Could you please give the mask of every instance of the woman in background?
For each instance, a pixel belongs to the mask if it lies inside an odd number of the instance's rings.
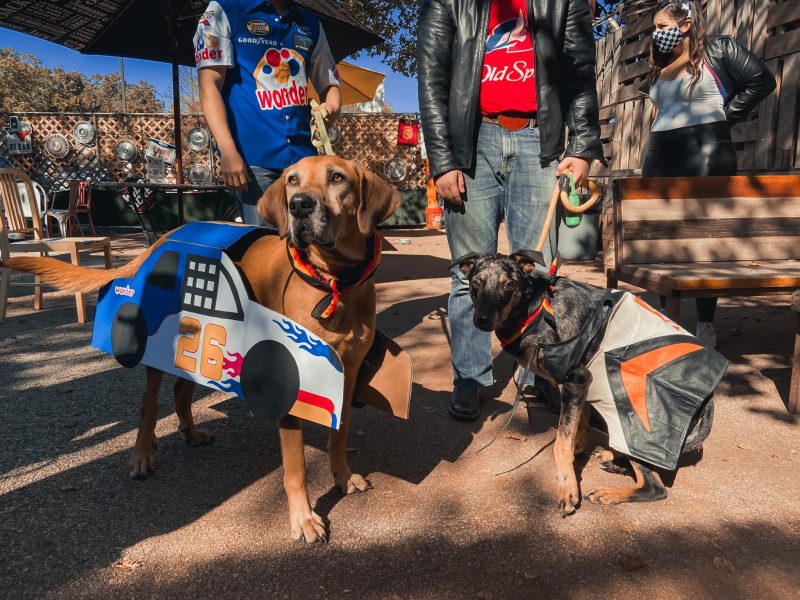
[[[749,112],[776,88],[776,80],[761,60],[728,36],[707,37],[702,10],[694,0],[663,0],[658,3],[654,11],[649,74],[641,90],[649,95],[658,112],[651,129],[649,147],[642,169],[642,177],[732,176],[737,174],[737,155],[731,138],[730,127],[746,118]],[[717,298],[697,298],[697,337],[708,346],[714,347],[717,341],[713,323]]]

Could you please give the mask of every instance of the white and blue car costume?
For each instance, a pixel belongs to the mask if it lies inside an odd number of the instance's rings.
[[[143,364],[215,389],[234,393],[248,402],[256,416],[266,419],[278,419],[289,414],[336,429],[340,423],[343,399],[344,375],[342,362],[333,349],[300,325],[254,301],[246,283],[235,264],[254,240],[271,232],[260,227],[206,222],[193,222],[170,232],[131,278],[114,279],[100,291],[91,346],[114,356],[125,368]]]

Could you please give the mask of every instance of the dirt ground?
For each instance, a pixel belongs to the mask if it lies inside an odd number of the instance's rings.
[[[379,324],[408,350],[416,366],[412,415],[407,423],[367,408],[354,411],[351,466],[371,480],[374,490],[345,498],[332,488],[325,452],[326,429],[306,427],[310,495],[318,513],[330,522],[330,544],[310,547],[290,541],[275,424],[255,421],[240,400],[204,389],[195,403],[195,417],[217,435],[214,445],[188,448],[176,428],[169,381],[164,385],[158,426],[160,467],[145,481],[130,481],[126,461],[134,440],[144,370],[127,370],[90,347],[91,325],[76,325],[72,297],[47,293],[44,311],[33,313],[29,288],[16,288],[0,333],[0,598],[479,598],[800,598],[800,426],[786,411],[793,319],[787,297],[722,300],[718,313],[718,348],[732,364],[716,395],[716,420],[700,463],[679,469],[668,498],[659,503],[603,507],[584,502],[575,515],[563,519],[557,514],[552,446],[556,416],[534,409],[532,426],[521,408],[504,436],[478,455],[509,415],[514,393],[509,359],[496,358],[496,380],[477,423],[454,422],[446,412],[451,386],[447,324],[448,256],[444,234],[420,231],[388,231],[384,263],[379,272]],[[628,484],[623,476],[606,474],[592,458],[577,461],[582,488]],[[598,263],[566,264],[562,274],[603,285]],[[118,259],[128,255],[141,244],[129,237],[114,242]],[[693,330],[694,307],[686,302],[684,325]],[[589,449],[605,441],[595,432]]]

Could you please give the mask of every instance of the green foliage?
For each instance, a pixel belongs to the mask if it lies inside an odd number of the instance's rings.
[[[367,26],[384,38],[387,42],[364,51],[368,55],[379,58],[394,71],[410,77],[416,75],[416,40],[418,16],[422,0],[340,0],[342,4],[351,10],[363,24]]]
[[[121,112],[121,91],[119,73],[87,76],[75,71],[68,72],[60,68],[51,69],[45,66],[35,56],[19,53],[10,48],[0,48],[0,112]],[[155,87],[144,81],[134,84],[126,83],[127,112],[163,112],[163,103],[158,99]]]

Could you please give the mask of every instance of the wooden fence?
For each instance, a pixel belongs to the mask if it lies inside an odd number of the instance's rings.
[[[778,84],[777,90],[754,110],[745,122],[733,127],[732,134],[737,150],[740,173],[800,171],[800,156],[798,116],[799,111],[798,97],[800,77],[800,0],[709,0],[705,3],[709,33],[731,35],[763,60],[776,77]],[[651,20],[648,16],[598,40],[597,51],[597,75],[602,136],[605,156],[610,165],[595,169],[595,176],[602,177],[639,174],[653,116],[652,103],[637,91],[648,70],[647,60]]]
[[[146,164],[143,155],[149,139],[153,138],[172,143],[174,139],[174,128],[172,116],[168,114],[88,114],[66,113],[14,113],[23,121],[31,124],[33,131],[33,153],[26,155],[11,155],[6,158],[49,189],[64,189],[68,180],[101,181],[122,181],[132,177],[145,177]],[[342,133],[341,140],[333,149],[338,156],[360,162],[381,176],[385,162],[398,155],[406,164],[408,173],[404,180],[393,185],[399,189],[419,189],[425,187],[425,164],[418,147],[397,145],[399,114],[343,114],[336,123]],[[183,139],[183,163],[187,170],[191,164],[218,165],[211,148],[199,152],[191,149]],[[47,137],[55,133],[61,134],[70,143],[70,152],[62,159],[53,159],[43,150]],[[129,163],[119,160],[115,154],[117,144],[124,139],[131,140],[140,152],[137,159]],[[96,134],[91,144],[82,144],[74,139],[73,130],[80,121],[87,121],[93,124]],[[198,113],[182,116],[182,130],[184,134],[194,127],[206,127],[205,118]],[[9,114],[0,113],[0,126],[7,126]]]

